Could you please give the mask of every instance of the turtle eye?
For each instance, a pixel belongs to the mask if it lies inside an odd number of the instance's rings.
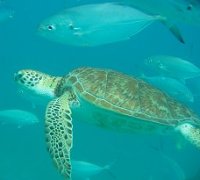
[[[14,76],[14,80],[17,81],[21,80],[21,79],[23,76],[23,74],[19,73],[15,73]]]
[[[186,124],[185,123],[184,128],[188,128],[188,125]]]
[[[55,29],[55,26],[53,25],[48,25],[48,30],[51,31]]]

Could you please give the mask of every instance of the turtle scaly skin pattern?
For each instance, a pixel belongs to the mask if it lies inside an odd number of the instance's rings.
[[[109,129],[114,129],[118,131],[133,132],[137,131],[152,132],[165,132],[165,130],[175,130],[182,134],[188,141],[200,148],[200,119],[193,111],[156,88],[147,83],[142,80],[111,70],[86,67],[76,69],[65,76],[61,77],[57,77],[42,73],[38,71],[30,70],[22,70],[15,74],[15,81],[25,89],[33,92],[38,95],[45,95],[52,98],[46,109],[45,122],[47,148],[58,170],[66,180],[71,180],[71,168],[70,151],[72,147],[73,134],[72,129],[72,117],[83,120],[101,127]]]
[[[67,102],[66,104],[66,99],[68,99],[68,93],[67,93],[61,98],[57,98],[50,102],[48,105],[46,112],[45,122],[46,136],[47,147],[50,154],[56,166],[59,170],[62,175],[67,179],[70,179],[71,173],[70,151],[72,146],[72,128],[71,115],[71,111]]]
[[[149,84],[139,79],[135,78],[110,70],[99,69],[91,68],[80,68],[73,71],[63,78],[60,83],[57,87],[55,93],[58,96],[68,89],[72,89],[77,94],[94,105],[107,110],[127,116],[137,118],[146,121],[167,125],[171,125],[175,126],[182,121],[189,120],[195,123],[199,123],[198,118],[192,111],[182,104],[176,101],[161,91],[153,87]]]

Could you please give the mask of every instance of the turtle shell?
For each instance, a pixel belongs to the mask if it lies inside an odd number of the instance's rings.
[[[181,122],[188,121],[193,123],[197,123],[199,118],[188,108],[156,88],[144,81],[140,79],[117,72],[112,70],[106,69],[99,69],[86,67],[76,69],[70,73],[65,77],[65,85],[72,87],[73,91],[79,96],[88,102],[100,108],[125,116],[136,118],[140,120],[152,122],[167,125],[175,126]]]

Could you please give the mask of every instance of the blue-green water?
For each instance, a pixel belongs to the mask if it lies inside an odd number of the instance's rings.
[[[20,69],[27,68],[36,69],[54,75],[63,75],[75,68],[82,66],[88,66],[106,68],[111,68],[131,75],[138,73],[144,59],[149,56],[159,54],[165,54],[177,56],[187,59],[199,66],[200,48],[200,28],[181,24],[179,26],[186,42],[184,45],[178,42],[168,31],[163,25],[156,23],[150,26],[130,40],[113,44],[90,48],[84,47],[74,47],[63,45],[48,41],[36,35],[36,29],[41,20],[58,11],[66,7],[90,2],[86,1],[67,2],[66,0],[55,1],[43,0],[44,1],[7,0],[6,6],[11,7],[15,12],[14,17],[10,20],[4,23],[0,24],[0,74],[1,80],[0,105],[0,109],[9,109],[18,108],[31,111],[37,114],[41,120],[41,124],[25,127],[19,129],[15,126],[3,124],[0,125],[0,180],[58,180],[63,179],[57,172],[46,150],[43,128],[44,122],[43,118],[45,109],[40,106],[33,107],[31,102],[23,99],[17,91],[13,78],[13,74]],[[183,142],[184,147],[180,149],[177,148],[177,142],[179,138],[168,136],[130,134],[124,134],[112,132],[79,122],[74,119],[74,144],[72,152],[72,158],[91,162],[102,166],[110,163],[115,162],[111,168],[112,172],[118,180],[169,180],[183,179],[183,173],[187,180],[200,171],[200,152],[195,147],[188,143]],[[104,172],[90,179],[99,180],[109,180],[114,178]],[[197,99],[191,106],[199,114],[199,92],[196,92]],[[199,79],[197,78],[190,88],[195,84],[199,84]]]

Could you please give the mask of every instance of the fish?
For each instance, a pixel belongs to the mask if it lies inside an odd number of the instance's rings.
[[[108,44],[126,40],[128,40],[135,35],[150,25],[155,21],[166,22],[166,19],[160,16],[154,16],[146,14],[141,11],[131,7],[115,3],[102,3],[100,4],[90,4],[79,6],[74,7],[66,9],[61,12],[51,16],[43,20],[38,27],[37,34],[46,39],[64,44],[76,46],[90,46],[90,47]],[[176,29],[170,26],[169,29],[181,42],[182,37]]]
[[[41,108],[44,109],[45,109],[47,104],[48,104],[51,99],[52,101],[52,97],[48,96],[38,95],[36,97],[36,94],[32,92],[33,93],[29,93],[29,91],[23,88],[20,88],[20,86],[17,90],[17,95],[20,95],[18,96],[27,102],[29,102],[30,103],[32,108],[35,109],[38,107],[41,109]]]
[[[192,103],[194,102],[194,98],[193,94],[187,86],[176,79],[170,77],[158,76],[151,76],[151,77],[143,75],[141,78],[159,89],[175,99],[181,102],[186,103]]]
[[[200,86],[199,81],[200,83],[200,77],[196,77],[198,78],[195,78],[189,81],[188,83],[191,90],[194,95],[195,100],[198,104],[200,101],[200,93],[199,95],[200,90]]]
[[[192,63],[179,57],[163,55],[158,55],[156,56],[152,56],[145,59],[144,64],[150,69],[163,76],[167,77],[171,77],[179,80],[182,82],[183,82],[188,79],[194,78],[200,76],[200,68],[195,65]]]
[[[100,166],[96,164],[91,163],[91,162],[77,160],[73,160],[71,161],[72,167],[72,179],[83,180],[88,180],[93,176],[97,175],[105,171],[111,176],[111,178],[115,179],[115,177],[110,171],[110,169],[113,164],[113,163],[104,166]]]
[[[17,94],[18,96],[19,94],[19,97],[28,102],[31,103],[32,108],[35,109],[37,107],[39,107],[39,109],[43,108],[42,109],[46,108],[46,106],[49,102],[50,101],[54,98],[54,95],[51,93],[47,95],[49,96],[44,95],[46,94],[42,92],[40,93],[38,93],[31,91],[28,88],[17,85],[16,84]],[[57,78],[62,78],[60,77],[59,77]]]
[[[138,147],[134,147],[134,153],[126,152],[125,151],[126,154],[118,165],[119,167],[120,165],[121,172],[126,171],[127,176],[125,176],[129,178],[125,178],[123,179],[132,180],[185,180],[186,176],[185,172],[182,166],[176,158],[167,152],[157,148],[160,148],[157,141],[156,137],[153,137],[154,141],[152,141],[153,144],[145,143],[143,143],[143,146]],[[127,167],[124,171],[124,164],[131,164],[131,166]],[[154,143],[157,145],[153,145]],[[124,178],[120,178],[118,179],[122,179]],[[128,171],[125,170],[128,169]]]
[[[39,121],[38,117],[34,114],[28,111],[26,111],[19,109],[4,109],[6,110],[1,110],[0,113],[0,123],[5,124],[12,124],[17,125],[18,128],[25,126],[39,123]]]
[[[12,9],[3,7],[0,7],[0,23],[2,23],[8,21],[8,20],[13,18],[14,16],[14,11]]]
[[[130,5],[139,9],[145,12],[146,13],[153,15],[160,15],[167,18],[169,22],[176,23],[182,23],[196,26],[200,27],[200,1],[198,0],[151,0],[145,1],[147,0],[123,0],[123,3]]]
[[[177,180],[186,180],[186,175],[183,169],[179,163],[173,158],[168,155],[163,151],[156,149],[154,149],[155,152],[160,159],[160,160],[163,164],[164,166],[159,168],[164,168],[165,166],[165,169],[163,169],[165,173],[163,173],[163,179]]]
[[[189,178],[186,179],[188,180],[200,180],[200,168],[197,173],[193,176]]]

